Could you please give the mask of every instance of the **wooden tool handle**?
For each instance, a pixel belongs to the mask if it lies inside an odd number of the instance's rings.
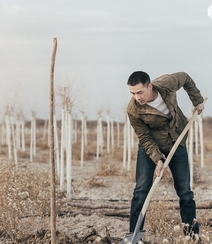
[[[196,110],[193,115],[180,135],[174,144],[166,159],[164,163],[164,168],[168,166],[170,162],[170,161],[174,154],[181,141],[188,131],[196,118],[198,114],[198,113]],[[163,169],[160,174],[160,176],[156,178],[151,188],[145,201],[143,206],[142,211],[143,217],[146,212],[148,206],[154,192],[163,174]],[[206,97],[203,102],[204,104],[207,100],[207,97]]]

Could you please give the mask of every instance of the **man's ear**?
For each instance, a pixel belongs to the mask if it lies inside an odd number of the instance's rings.
[[[150,82],[148,86],[148,89],[152,90],[153,88],[153,86],[151,82]]]

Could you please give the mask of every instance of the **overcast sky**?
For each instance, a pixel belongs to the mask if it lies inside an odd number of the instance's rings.
[[[4,107],[16,105],[16,109],[22,108],[27,117],[33,109],[39,118],[49,118],[49,83],[50,63],[53,45],[53,38],[57,37],[58,45],[55,68],[55,90],[65,86],[70,87],[74,103],[73,112],[84,111],[88,119],[95,119],[99,110],[110,109],[111,116],[115,119],[119,117],[123,118],[124,110],[130,98],[129,92],[126,83],[130,74],[136,70],[146,71],[152,79],[161,75],[181,71],[185,71],[193,78],[204,97],[209,97],[203,116],[212,116],[212,19],[207,15],[207,11],[212,1],[188,0],[165,0],[155,1],[133,0],[39,0],[34,1],[24,0],[14,0],[6,1],[0,0],[0,102],[1,116],[4,112]],[[185,112],[188,116],[191,106],[186,93],[182,89],[179,93],[179,103]]]

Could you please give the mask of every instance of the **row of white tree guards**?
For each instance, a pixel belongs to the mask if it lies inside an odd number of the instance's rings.
[[[26,123],[25,118],[22,112],[16,113],[16,116],[12,107],[6,107],[2,122],[0,125],[0,139],[1,141],[0,146],[5,145],[7,146],[7,155],[8,159],[13,160],[16,164],[18,163],[18,159],[17,152],[20,151],[24,152],[26,151],[25,140],[26,134],[25,121]],[[36,154],[36,113],[32,111],[31,125],[31,129],[30,136],[31,134],[30,145],[30,161],[31,163]]]
[[[63,190],[65,183],[65,177],[66,179],[67,197],[71,198],[71,186],[72,164],[72,146],[77,140],[77,131],[81,131],[81,151],[80,164],[83,168],[84,162],[84,150],[87,143],[87,136],[88,132],[87,127],[87,122],[85,114],[81,110],[81,128],[77,128],[77,120],[72,118],[71,109],[71,104],[67,99],[63,104],[61,114],[61,129],[57,125],[56,116],[54,116],[54,132],[55,158],[56,170],[60,180],[60,186]],[[136,138],[127,116],[125,116],[124,127],[120,127],[120,122],[114,122],[110,115],[110,111],[106,110],[106,116],[107,132],[106,141],[104,140],[103,129],[102,112],[97,112],[96,143],[96,160],[99,161],[101,156],[105,154],[110,155],[114,148],[114,146],[123,148],[123,168],[130,170],[132,159],[132,152],[136,144]],[[21,113],[14,115],[13,109],[7,107],[4,114],[3,120],[1,124],[0,133],[1,145],[7,145],[7,159],[14,160],[17,165],[18,161],[17,151],[25,152],[26,148],[25,143],[26,132],[24,115]],[[191,179],[191,187],[193,187],[193,153],[197,154],[201,153],[201,167],[204,167],[204,156],[203,131],[202,116],[199,115],[190,129],[187,144],[189,156]],[[36,113],[32,110],[31,119],[30,138],[30,156],[29,161],[32,162],[36,155]],[[48,131],[47,126],[47,120],[44,126],[43,138],[45,135]],[[116,141],[114,137],[114,123],[116,123]],[[120,140],[120,134],[123,133],[123,144]],[[102,151],[105,144],[106,146],[106,152]]]

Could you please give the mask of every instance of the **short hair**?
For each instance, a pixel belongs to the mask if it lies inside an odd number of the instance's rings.
[[[130,75],[128,79],[127,84],[128,85],[134,86],[140,83],[141,83],[145,86],[148,86],[150,82],[150,78],[148,74],[146,72],[140,71],[136,71],[134,72]]]

